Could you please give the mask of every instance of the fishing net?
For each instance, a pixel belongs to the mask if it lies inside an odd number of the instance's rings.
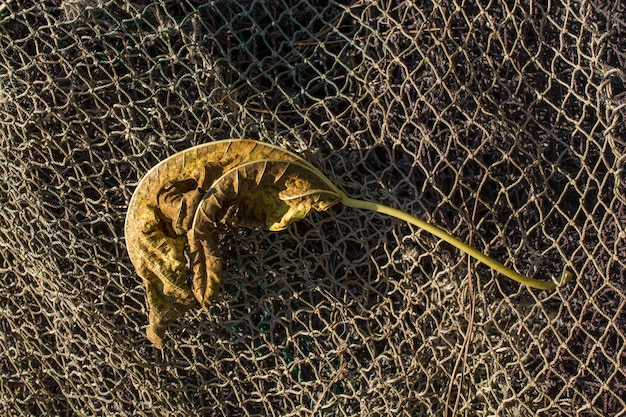
[[[3,0],[0,11],[0,415],[413,416],[557,416],[626,416],[626,148],[626,9],[622,1],[323,1],[319,0],[239,1]],[[147,311],[144,289],[127,256],[123,228],[128,202],[140,178],[159,161],[190,146],[233,137],[245,137],[283,146],[311,162],[352,196],[393,206],[428,220],[524,274],[549,279],[568,267],[577,278],[557,291],[532,290],[503,277],[423,231],[384,216],[339,206],[314,214],[281,232],[239,228],[228,230],[220,241],[226,264],[221,295],[207,312],[195,308],[171,326],[161,351],[146,340]]]

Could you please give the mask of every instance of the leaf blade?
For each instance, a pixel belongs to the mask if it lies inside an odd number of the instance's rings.
[[[259,160],[297,161],[299,167],[323,177],[322,183],[333,185],[315,167],[294,153],[274,145],[247,139],[239,138],[213,142],[192,147],[168,157],[149,170],[139,182],[129,203],[124,229],[127,250],[132,263],[145,285],[149,314],[148,337],[155,346],[161,347],[165,331],[170,324],[194,306],[197,297],[187,283],[187,271],[184,253],[187,244],[191,251],[203,251],[206,255],[202,268],[208,271],[204,284],[212,284],[198,290],[208,294],[202,300],[214,298],[217,294],[222,267],[217,238],[214,234],[199,231],[191,232],[191,225],[200,202],[217,179],[227,172],[241,165]],[[238,192],[242,178],[238,176],[232,184]],[[193,263],[191,269],[201,266]],[[212,203],[219,205],[218,200]]]

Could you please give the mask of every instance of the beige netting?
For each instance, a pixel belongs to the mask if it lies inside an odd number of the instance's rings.
[[[626,416],[626,154],[626,16],[623,1],[324,1],[320,0],[240,1],[5,0],[0,3],[0,326],[0,415],[64,415],[351,416],[491,416]],[[567,266],[577,275],[575,281],[556,292],[530,290],[492,272],[422,231],[382,216],[339,207],[313,215],[280,233],[243,229],[230,231],[223,240],[226,267],[222,293],[209,314],[196,310],[172,326],[161,352],[144,338],[147,319],[143,288],[128,259],[122,232],[127,205],[139,178],[158,161],[192,145],[231,137],[248,137],[284,146],[310,160],[351,195],[392,205],[429,220],[525,274],[550,278]]]

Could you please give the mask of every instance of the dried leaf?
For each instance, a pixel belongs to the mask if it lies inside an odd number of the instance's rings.
[[[565,270],[558,279],[547,281],[526,277],[503,265],[441,229],[405,212],[377,203],[349,198],[313,166],[296,155],[274,146],[251,140],[233,139],[194,147],[174,155],[155,166],[140,182],[130,202],[125,227],[126,239],[129,256],[147,288],[147,299],[150,312],[147,336],[157,347],[161,348],[164,333],[170,323],[181,316],[198,302],[205,309],[218,294],[222,270],[218,234],[224,225],[243,227],[264,227],[270,230],[282,230],[294,221],[304,218],[313,210],[323,211],[339,202],[349,207],[368,210],[392,216],[424,229],[497,271],[518,282],[537,289],[553,289],[570,281],[574,275]],[[187,246],[191,256],[193,292],[186,284],[187,271],[184,254]]]

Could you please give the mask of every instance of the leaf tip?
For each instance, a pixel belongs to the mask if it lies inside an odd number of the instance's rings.
[[[159,332],[155,331],[154,327],[153,325],[149,325],[146,330],[146,335],[149,341],[157,348],[161,350],[163,349],[163,334],[159,334]]]

